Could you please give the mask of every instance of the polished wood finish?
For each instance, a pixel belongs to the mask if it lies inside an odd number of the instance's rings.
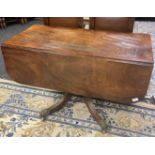
[[[52,113],[53,113],[63,108],[67,102],[71,99],[72,95],[70,94],[65,94],[62,98],[62,100],[48,108],[43,110],[41,113],[41,118],[42,116],[45,121],[46,117]]]
[[[132,98],[137,98],[142,99],[146,93],[150,78],[153,66],[153,57],[152,53],[150,35],[146,34],[120,33],[115,33],[91,30],[89,31],[81,29],[53,28],[41,25],[35,25],[3,43],[2,48],[7,70],[11,77],[16,81],[22,83],[36,86],[49,88],[69,93],[115,101],[116,102],[127,103],[132,102]]]
[[[93,118],[94,118],[101,128],[101,132],[102,131],[106,132],[107,128],[106,121],[105,123],[106,118],[105,117],[103,118],[100,116],[96,109],[94,104],[92,103],[92,99],[88,98],[85,98],[85,103],[89,111]]]
[[[90,20],[90,27],[91,29],[100,30],[112,31],[125,32],[132,32],[133,30],[134,22],[134,18],[132,17],[91,17]]]
[[[48,26],[57,27],[63,27],[78,28],[83,26],[82,20],[83,22],[82,18],[83,19],[82,17],[45,17],[44,20],[44,24]]]

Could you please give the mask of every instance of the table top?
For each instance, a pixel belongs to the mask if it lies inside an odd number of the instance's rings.
[[[42,25],[33,25],[33,26],[5,41],[2,46],[22,49],[31,51],[40,52],[50,53],[63,55],[76,56],[90,56],[113,60],[122,61],[138,62],[147,63],[153,63],[153,56],[151,44],[151,39],[149,34],[122,33],[91,30],[76,29],[66,28],[54,28]]]

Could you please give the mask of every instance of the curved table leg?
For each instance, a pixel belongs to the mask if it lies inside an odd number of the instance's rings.
[[[99,115],[94,106],[90,98],[86,98],[85,96],[84,101],[86,102],[84,102],[86,105],[89,111],[94,118],[101,128],[102,131],[106,131],[107,127],[107,126],[104,119]],[[65,94],[61,101],[46,109],[41,112],[41,118],[42,116],[44,121],[48,115],[61,109],[67,102],[68,101],[71,99],[72,95],[70,94]]]
[[[91,100],[92,99],[86,98],[85,99],[85,103],[89,111],[93,117],[100,126],[102,131],[106,131],[107,130],[107,126],[104,119],[99,115],[94,106]]]
[[[44,121],[48,115],[61,109],[62,107],[63,109],[63,107],[67,102],[68,101],[70,100],[72,95],[68,94],[65,94],[62,99],[61,101],[56,104],[55,104],[52,106],[46,109],[41,112],[41,117],[43,117]]]

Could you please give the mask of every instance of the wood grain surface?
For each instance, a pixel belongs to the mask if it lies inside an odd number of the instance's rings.
[[[4,43],[3,42],[2,48],[7,70],[10,75],[15,81],[26,84],[58,90],[73,94],[104,99],[123,103],[127,103],[131,102],[133,98],[137,98],[142,99],[146,93],[150,78],[153,66],[153,58],[151,46],[150,36],[146,34],[117,33],[113,33],[93,30],[89,31],[80,29],[52,28],[40,25],[34,25],[25,31],[13,37]]]
[[[91,17],[90,20],[90,25],[91,29],[99,30],[110,31],[125,32],[132,32],[133,30],[134,22],[134,18],[132,17]]]
[[[45,17],[44,20],[44,24],[52,27],[67,27],[74,28],[78,28],[83,26],[83,21],[82,17]]]

